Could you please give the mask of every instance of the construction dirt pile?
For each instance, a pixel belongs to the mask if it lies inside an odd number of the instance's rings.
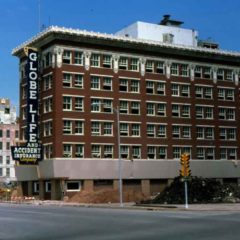
[[[193,177],[188,180],[188,202],[191,203],[233,203],[240,202],[240,188],[237,184],[229,183],[225,183],[223,184],[219,181],[213,179],[209,179]],[[144,201],[144,203],[149,203],[172,204],[183,204],[185,200],[184,189],[184,183],[180,177],[175,178],[171,185],[153,199],[152,200]]]
[[[118,203],[119,201],[119,191],[117,190],[102,190],[91,192],[82,190],[81,192],[77,193],[73,196],[68,199],[67,202],[87,203]],[[141,192],[130,190],[126,191],[123,191],[123,201],[126,202],[139,202],[144,199],[146,200],[147,198]]]

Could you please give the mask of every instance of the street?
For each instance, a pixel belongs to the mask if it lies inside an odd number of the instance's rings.
[[[0,204],[0,240],[6,240],[10,239],[17,240],[41,240],[39,239],[50,240],[62,239],[71,240],[112,240],[132,240],[136,239],[141,240],[153,240],[157,239],[172,240],[184,239],[185,240],[212,239],[221,240],[239,240],[240,230],[239,226],[240,222],[240,212],[216,211],[186,211],[174,210],[156,211],[117,209],[55,206]]]

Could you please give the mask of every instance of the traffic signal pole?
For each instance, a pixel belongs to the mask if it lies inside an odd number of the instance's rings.
[[[181,156],[180,161],[181,167],[180,172],[180,176],[182,177],[184,184],[185,200],[185,209],[188,209],[188,180],[191,175],[190,164],[189,166],[190,154],[188,153],[183,153]]]
[[[188,209],[188,187],[187,182],[188,181],[184,180],[184,184],[185,194],[185,209]]]

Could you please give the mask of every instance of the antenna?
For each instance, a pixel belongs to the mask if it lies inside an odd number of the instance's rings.
[[[38,0],[38,21],[39,33],[41,30],[41,0]]]

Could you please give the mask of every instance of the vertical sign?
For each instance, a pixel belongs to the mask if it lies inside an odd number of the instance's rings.
[[[27,112],[26,110],[27,118],[27,125],[26,138],[27,142],[25,146],[15,146],[11,147],[12,155],[13,159],[18,161],[22,164],[37,164],[38,161],[42,160],[42,147],[39,142],[38,135],[38,53],[36,49],[30,48],[25,48],[24,50],[27,57],[27,63],[25,69],[27,84]]]

